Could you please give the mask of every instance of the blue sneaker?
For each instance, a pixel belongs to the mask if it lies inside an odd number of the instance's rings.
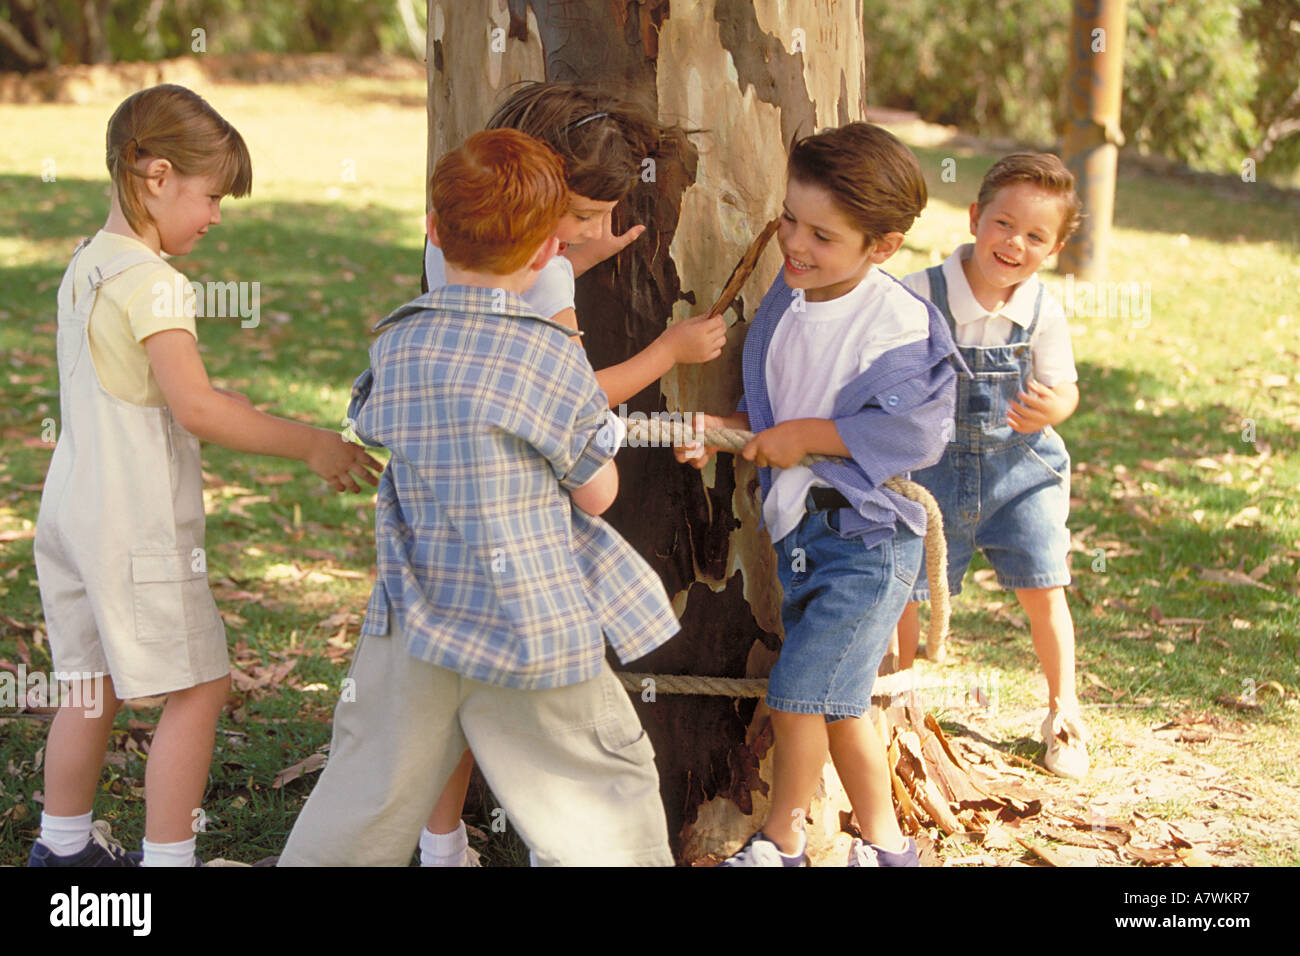
[[[801,850],[795,855],[787,855],[782,853],[777,845],[759,831],[752,836],[736,853],[719,863],[719,867],[740,867],[773,866],[795,867],[808,866],[806,853],[807,841],[805,834]]]
[[[920,867],[918,850],[914,839],[908,838],[904,851],[888,851],[882,848],[855,838],[849,852],[847,866],[852,867]]]
[[[75,854],[59,855],[38,840],[30,851],[28,867],[139,867],[141,854],[128,852],[111,835],[111,829],[107,821],[97,820],[92,823],[91,837],[86,846]]]

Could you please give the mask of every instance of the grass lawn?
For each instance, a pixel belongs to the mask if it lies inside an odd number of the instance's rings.
[[[1073,454],[1074,607],[1081,688],[1098,741],[1093,750],[1097,779],[1067,788],[1078,801],[1113,801],[1115,780],[1104,768],[1156,774],[1173,758],[1151,730],[1178,717],[1202,716],[1215,731],[1202,743],[1174,742],[1174,754],[1219,767],[1222,785],[1252,794],[1243,805],[1208,804],[1207,790],[1136,793],[1128,806],[1173,820],[1227,816],[1240,861],[1300,863],[1290,812],[1300,794],[1298,592],[1300,451],[1300,217],[1295,206],[1208,193],[1170,180],[1121,177],[1110,278],[1150,284],[1150,323],[1082,315],[1073,320],[1082,399],[1079,412],[1059,429]],[[261,325],[245,330],[236,318],[201,321],[201,350],[215,383],[244,391],[267,411],[338,428],[352,379],[363,366],[369,324],[419,289],[426,123],[422,82],[351,78],[320,83],[211,86],[200,90],[246,136],[255,161],[254,196],[223,203],[224,222],[177,266],[191,279],[260,282]],[[371,582],[373,510],[366,496],[328,494],[305,467],[205,446],[209,576],[229,627],[237,696],[220,723],[199,853],[249,861],[278,852],[315,776],[280,773],[323,747]],[[0,139],[0,435],[0,663],[49,670],[30,538],[51,450],[42,422],[58,414],[54,294],[75,242],[101,226],[108,207],[101,138],[113,104],[0,107],[0,127],[22,133]],[[1045,695],[1022,615],[1009,595],[984,589],[977,570],[955,608],[950,668],[1000,675],[1000,731],[1022,757],[1039,756],[1031,713]],[[932,146],[917,149],[932,189],[930,206],[889,268],[898,275],[937,261],[968,237],[965,210],[992,155]],[[44,719],[0,715],[0,864],[23,863],[39,821]],[[96,809],[132,847],[142,835],[145,746],[159,709],[141,706],[121,713]],[[489,863],[520,863],[524,855],[512,834],[491,834],[491,799],[485,796],[471,817],[483,830],[471,838]],[[1259,710],[1241,711],[1215,702],[1253,688]],[[941,182],[942,162],[956,158],[956,182]]]

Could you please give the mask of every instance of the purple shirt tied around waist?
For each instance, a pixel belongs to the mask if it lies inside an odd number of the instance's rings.
[[[909,343],[885,352],[863,372],[840,388],[831,416],[851,457],[816,463],[810,467],[817,477],[842,493],[853,507],[839,511],[839,531],[843,537],[861,537],[867,546],[892,537],[898,520],[919,536],[925,533],[926,519],[924,507],[882,486],[886,480],[938,462],[953,431],[957,371],[970,374],[960,357],[944,318],[933,304],[908,289],[909,294],[925,304],[930,318],[928,339]],[[767,352],[778,325],[795,295],[779,273],[757,309],[744,345],[742,367],[744,393],[736,411],[749,414],[751,430],[757,433],[775,426],[766,380]],[[758,468],[762,496],[765,500],[772,484],[771,468]]]

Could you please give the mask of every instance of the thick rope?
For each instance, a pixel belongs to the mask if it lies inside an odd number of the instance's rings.
[[[939,663],[945,659],[950,617],[949,593],[946,573],[947,557],[942,514],[933,496],[922,486],[912,481],[895,477],[884,482],[884,487],[923,506],[928,517],[924,542],[931,607],[925,652],[928,659]],[[755,436],[750,432],[738,429],[710,428],[698,432],[680,420],[666,420],[659,418],[638,418],[624,421],[629,445],[676,446],[697,441],[705,445],[736,453],[741,452]],[[829,455],[808,455],[797,464],[805,466],[837,458]]]

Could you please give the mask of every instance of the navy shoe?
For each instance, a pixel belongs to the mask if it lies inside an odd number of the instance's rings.
[[[880,847],[855,838],[849,852],[848,867],[920,867],[918,850],[914,839],[908,838],[903,851],[888,851]]]
[[[112,838],[109,824],[101,819],[92,823],[91,837],[86,846],[75,854],[59,855],[38,840],[32,847],[28,863],[28,867],[139,867],[141,854],[127,852],[118,841]]]
[[[752,836],[736,853],[719,863],[719,867],[740,867],[773,866],[793,867],[808,866],[806,851],[807,843],[805,835],[801,850],[795,855],[787,855],[782,853],[776,844],[759,831]]]

